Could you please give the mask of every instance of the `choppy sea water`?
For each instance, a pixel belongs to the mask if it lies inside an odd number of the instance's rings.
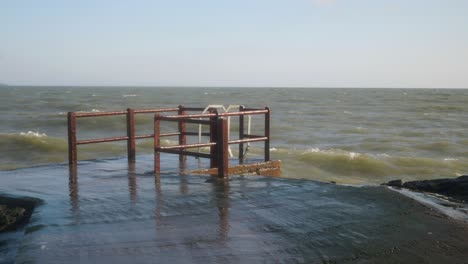
[[[303,89],[281,88],[172,88],[92,87],[0,87],[0,169],[4,170],[67,161],[67,140],[66,115],[68,111],[104,111],[123,110],[127,108],[149,108],[174,107],[180,104],[188,106],[205,106],[209,104],[240,104],[250,107],[269,106],[272,110],[272,128],[271,157],[283,160],[283,173],[285,177],[311,179],[351,184],[377,184],[393,179],[409,180],[459,176],[468,173],[468,90],[430,89]],[[82,139],[126,135],[124,117],[101,117],[93,119],[82,119],[78,121],[78,137]],[[79,159],[91,159],[122,156],[126,155],[125,142],[86,145],[79,147]],[[137,134],[152,133],[152,115],[137,116]],[[137,142],[138,155],[151,155],[153,143],[150,139]],[[262,152],[262,142],[249,146],[248,157],[258,157]],[[253,133],[262,131],[263,121],[258,118],[252,118]],[[234,119],[232,129],[237,127]]]

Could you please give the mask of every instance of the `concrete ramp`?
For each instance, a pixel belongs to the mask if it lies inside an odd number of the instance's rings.
[[[152,159],[139,158],[137,166],[128,166],[126,160],[82,162],[76,171],[69,173],[68,166],[48,166],[0,172],[0,193],[39,198],[45,201],[35,209],[20,241],[16,256],[7,255],[9,236],[0,233],[0,262],[33,263],[285,263],[465,263],[468,258],[468,230],[466,224],[449,219],[410,199],[383,187],[363,187],[341,186],[310,181],[256,176],[233,176],[225,182],[209,176],[181,175],[167,171],[156,177],[151,173]]]

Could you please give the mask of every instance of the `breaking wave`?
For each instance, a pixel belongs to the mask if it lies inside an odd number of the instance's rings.
[[[22,167],[29,167],[35,165],[66,162],[68,155],[68,142],[65,138],[52,137],[40,132],[28,131],[29,132],[11,133],[6,133],[0,134],[0,155],[2,158],[2,164],[0,164],[0,170],[21,168]],[[118,142],[94,144],[78,146],[78,158],[84,160],[88,159],[107,158],[126,156],[126,141]],[[151,153],[153,148],[153,140],[139,140],[137,143],[137,150],[139,154]],[[164,145],[170,145],[176,143],[172,141],[166,140],[161,142]]]
[[[337,149],[322,150],[318,148],[314,148],[306,150],[288,149],[276,148],[271,154],[274,159],[279,159],[283,160],[283,172],[284,176],[294,178],[305,178],[326,181],[334,181],[340,183],[346,183],[357,184],[370,183],[379,184],[394,179],[413,180],[460,176],[468,171],[467,159],[458,158],[449,158],[445,157],[437,158],[420,157],[394,156],[383,153],[379,154],[359,153]],[[261,153],[261,149],[255,150],[251,149],[251,152]]]
[[[468,163],[466,158],[448,156],[436,158],[430,157],[395,156],[383,153],[379,154],[361,153],[339,149],[322,149],[318,148],[302,149],[271,147],[271,159],[279,159],[283,161],[283,176],[293,178],[302,178],[326,181],[333,181],[346,184],[378,184],[395,179],[412,180],[437,178],[464,175],[468,170]],[[0,134],[0,154],[4,163],[0,164],[0,169],[13,169],[23,167],[29,167],[34,165],[67,162],[68,144],[65,138],[52,137],[38,131],[28,131],[16,133]],[[126,157],[126,141],[84,145],[78,147],[78,156],[79,160],[122,157]],[[153,139],[137,140],[137,154],[151,154],[153,150]],[[263,156],[263,148],[253,145],[248,149],[247,158],[258,158]],[[175,141],[163,140],[162,145],[174,145]],[[232,150],[235,158],[237,149],[233,147]],[[201,149],[202,152],[208,149]]]

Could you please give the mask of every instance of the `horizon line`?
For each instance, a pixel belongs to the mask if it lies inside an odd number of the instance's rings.
[[[41,85],[43,84],[35,85],[16,84],[10,85],[11,84],[0,83],[0,87],[64,87],[87,88],[95,87],[100,88],[126,87],[143,88],[206,88],[210,89],[215,88],[242,88],[240,89],[253,88],[266,89],[270,88],[279,89],[341,89],[468,89],[468,87],[387,87],[383,86],[377,87],[373,87],[365,86],[367,87],[345,86],[329,86],[325,87],[319,86],[244,86],[220,86],[210,85],[206,86],[194,85],[61,85]]]

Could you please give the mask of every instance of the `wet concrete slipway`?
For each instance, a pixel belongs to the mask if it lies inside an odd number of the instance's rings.
[[[152,157],[138,157],[136,166],[128,166],[125,159],[80,162],[77,173],[69,170],[67,165],[54,165],[0,172],[0,194],[18,197],[33,197],[42,201],[35,209],[28,224],[20,231],[0,234],[0,263],[240,263],[468,263],[468,229],[465,222],[453,220],[405,196],[381,186],[358,187],[342,186],[311,181],[263,177],[231,176],[230,181],[223,183],[206,176],[179,175],[176,158],[164,158],[163,169],[167,170],[159,177],[152,175]]]

